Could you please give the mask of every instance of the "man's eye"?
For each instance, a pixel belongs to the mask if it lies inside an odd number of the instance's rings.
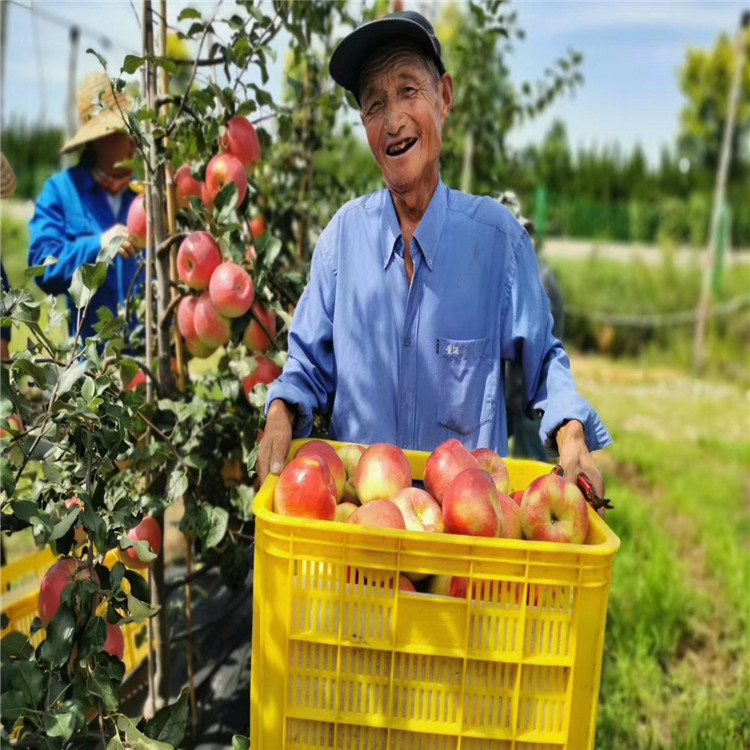
[[[379,100],[370,104],[366,109],[366,113],[369,115],[376,113],[380,108],[382,103]]]
[[[417,89],[416,88],[411,86],[407,86],[402,89],[402,94],[406,96],[412,96],[416,93]]]

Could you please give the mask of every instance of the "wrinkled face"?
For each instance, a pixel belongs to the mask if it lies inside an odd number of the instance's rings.
[[[361,119],[365,127],[369,145],[389,189],[399,193],[407,192],[421,186],[434,190],[439,172],[442,125],[449,113],[453,102],[452,80],[446,73],[438,82],[422,58],[407,49],[400,49],[382,57],[370,65],[363,77],[361,92]]]
[[[121,162],[131,160],[136,154],[136,143],[127,133],[113,133],[92,142],[89,147],[94,155],[96,166],[104,172],[114,177],[124,177],[133,173],[130,167],[115,166]]]

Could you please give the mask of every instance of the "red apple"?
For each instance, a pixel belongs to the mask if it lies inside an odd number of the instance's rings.
[[[8,438],[16,436],[12,433],[21,433],[23,430],[23,424],[19,414],[13,414],[4,419],[7,425],[10,430],[0,427],[0,438]]]
[[[520,508],[521,522],[524,535],[528,540],[580,544],[585,541],[589,526],[588,506],[584,497],[576,484],[558,475],[548,474],[534,480],[525,492]]]
[[[407,487],[402,489],[392,498],[392,502],[401,510],[407,530],[433,532],[442,532],[444,528],[441,506],[425,491],[414,487]]]
[[[218,314],[228,318],[235,318],[240,317],[248,311],[253,303],[255,293],[252,279],[245,269],[236,263],[224,262],[217,267],[211,276],[209,284],[209,293],[213,304]]]
[[[243,341],[248,350],[255,352],[259,352],[266,351],[273,347],[273,341],[276,335],[276,317],[274,312],[255,302],[251,309],[253,316],[245,332]],[[271,339],[255,317],[257,315],[271,336]]]
[[[180,208],[184,208],[188,206],[191,197],[202,198],[202,193],[203,183],[199,181],[192,176],[189,164],[184,164],[175,172],[174,179],[177,202]]]
[[[239,159],[228,153],[224,153],[214,156],[209,162],[206,169],[205,188],[202,192],[202,197],[207,207],[212,209],[217,196],[224,186],[232,182],[236,185],[238,195],[235,207],[242,203],[247,193],[248,186],[246,168]]]
[[[266,232],[266,225],[264,217],[261,215],[248,222],[248,228],[251,234],[252,238],[256,241],[264,236]]]
[[[346,473],[343,462],[333,447],[321,440],[311,440],[300,447],[296,455],[316,455],[326,462],[328,466],[337,488],[337,501],[340,502],[343,500],[346,481]]]
[[[220,315],[215,309],[208,292],[204,292],[197,300],[194,307],[194,321],[195,331],[200,342],[207,347],[217,348],[227,343],[231,336],[231,326],[229,320]]]
[[[146,243],[147,231],[147,217],[144,196],[138,194],[131,204],[128,212],[127,221],[127,229],[131,239],[137,247],[144,247]]]
[[[505,493],[498,492],[499,509],[502,515],[503,521],[503,528],[500,537],[508,539],[523,539],[523,532],[521,527],[520,510],[519,506]]]
[[[71,557],[64,557],[52,565],[45,574],[40,585],[38,607],[39,617],[46,628],[59,610],[63,591],[71,583],[84,580],[88,582],[92,580],[89,569],[83,564]]]
[[[389,500],[373,500],[359,507],[351,515],[347,522],[351,524],[384,528],[405,530],[406,528],[403,516],[400,510],[394,503]]]
[[[201,291],[208,289],[210,280],[215,270],[222,262],[221,252],[216,242],[207,231],[197,231],[190,234],[183,240],[179,248],[177,258],[177,268],[179,277],[190,288]]]
[[[352,502],[340,502],[336,507],[334,520],[338,522],[347,522],[350,516],[356,511],[359,506]]]
[[[367,448],[361,457],[357,465],[354,482],[359,500],[363,504],[377,500],[386,500],[392,498],[399,490],[412,485],[411,468],[408,459],[402,450],[396,446],[384,443],[376,443]]]
[[[523,497],[525,490],[517,490],[512,492],[510,496],[515,503],[520,507]]]
[[[497,495],[493,480],[485,470],[477,468],[465,469],[453,479],[445,491],[442,508],[445,532],[449,533],[488,537],[498,537],[502,532],[503,517],[499,511]]]
[[[132,529],[127,533],[126,538],[133,542],[147,542],[151,552],[158,556],[162,546],[162,531],[158,522],[154,517],[146,515],[137,526]],[[140,559],[137,551],[135,547],[130,547],[126,549],[118,549],[118,554],[121,561],[127,566],[133,569],[144,569],[149,567],[153,562],[153,560],[147,562]]]
[[[294,458],[282,471],[276,485],[274,495],[274,511],[282,515],[321,520],[334,520],[337,502],[337,492],[335,482],[327,465],[323,459],[315,455],[305,455]]]
[[[185,340],[197,340],[197,335],[195,328],[194,314],[198,298],[190,295],[182,298],[178,305],[176,318],[179,332]]]
[[[250,375],[244,378],[242,382],[244,392],[247,399],[249,400],[250,394],[256,385],[261,384],[270,384],[274,381],[281,375],[282,371],[280,367],[267,357],[263,355],[256,355],[252,358],[256,364],[256,370]]]
[[[479,467],[477,459],[456,439],[449,439],[436,448],[430,455],[425,465],[424,482],[427,492],[435,498],[439,504],[443,505],[443,498],[446,488],[457,475],[466,469]]]
[[[121,661],[124,661],[124,639],[120,626],[107,623],[107,637],[103,649],[107,653],[117,658]]]
[[[244,117],[234,117],[227,122],[225,135],[220,140],[221,149],[237,158],[242,164],[248,167],[261,160],[261,148],[258,135],[252,123]]]
[[[487,471],[492,477],[498,493],[508,493],[510,483],[508,470],[504,459],[494,451],[488,448],[480,448],[470,452],[478,461],[479,467]]]
[[[336,450],[343,461],[347,477],[344,495],[346,500],[352,502],[359,503],[354,482],[355,475],[357,466],[361,457],[366,450],[364,446],[360,445],[347,443]]]

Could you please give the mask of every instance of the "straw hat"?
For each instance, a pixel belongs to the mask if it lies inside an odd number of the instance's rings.
[[[90,142],[116,132],[127,132],[126,124],[120,111],[127,113],[132,110],[132,103],[129,97],[123,93],[114,94],[109,79],[105,73],[95,73],[86,76],[80,84],[77,91],[77,104],[80,126],[76,134],[62,146],[60,153],[66,153],[77,149]]]
[[[6,158],[1,152],[0,155],[0,199],[10,198],[14,194],[16,187],[16,178],[13,170]]]

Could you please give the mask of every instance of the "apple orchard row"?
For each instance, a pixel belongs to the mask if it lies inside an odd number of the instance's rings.
[[[255,301],[255,287],[250,273],[239,264],[224,260],[218,243],[208,231],[193,231],[179,245],[177,257],[178,277],[191,291],[181,299],[177,309],[177,326],[188,350],[193,357],[205,358],[230,341],[232,320],[251,312],[252,316],[243,336],[244,345],[253,353],[256,366],[254,373],[242,381],[247,396],[257,383],[271,383],[282,372],[277,365],[261,353],[271,349],[277,332],[274,312]],[[245,118],[236,116],[227,123],[225,136],[220,140],[221,153],[212,157],[206,166],[205,183],[193,178],[189,165],[183,164],[177,171],[174,178],[178,205],[186,209],[191,198],[199,198],[208,210],[212,210],[217,196],[226,185],[233,183],[237,190],[235,208],[242,204],[248,192],[248,171],[261,159],[261,148],[255,127]],[[146,241],[146,210],[143,196],[138,196],[131,206],[127,222],[128,233],[142,247]],[[252,240],[259,240],[266,232],[265,219],[261,216],[247,222]],[[256,256],[255,247],[250,245],[246,253],[247,266],[252,269]]]

